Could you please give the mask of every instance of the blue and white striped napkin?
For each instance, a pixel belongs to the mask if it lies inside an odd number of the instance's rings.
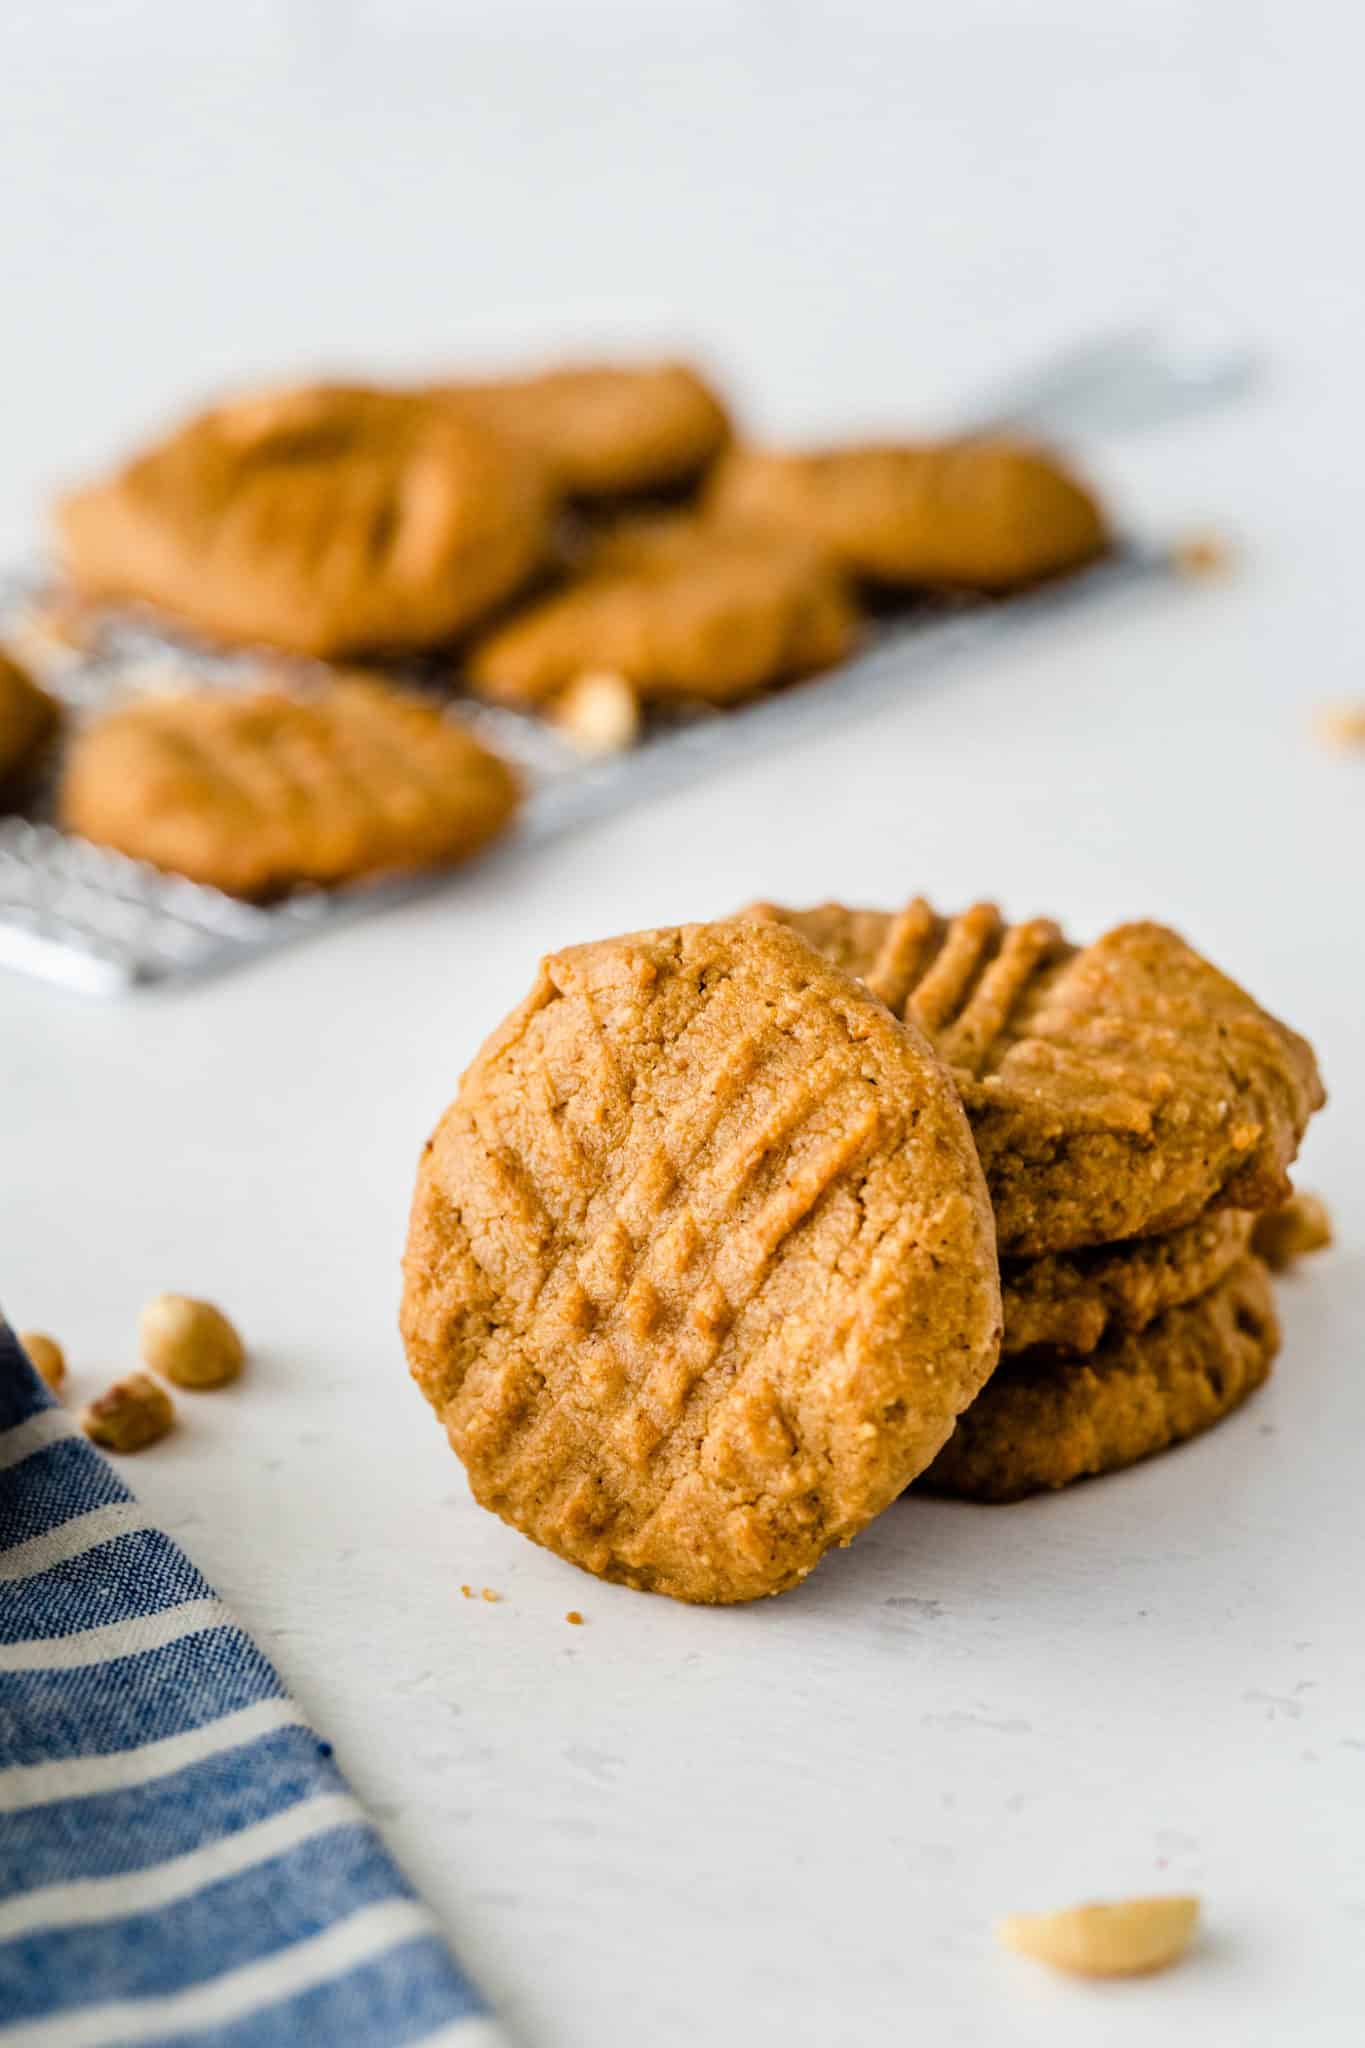
[[[386,2048],[412,2042],[490,2048],[505,2040],[341,1779],[329,1746],[309,1728],[272,1668],[175,1544],[149,1525],[112,1470],[55,1404],[0,1321],[0,2048],[111,2048],[151,2042],[218,2048]]]

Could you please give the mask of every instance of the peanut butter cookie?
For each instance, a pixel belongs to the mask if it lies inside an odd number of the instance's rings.
[[[918,897],[899,913],[853,910],[832,903],[803,912],[756,904],[748,914],[789,924],[836,963],[861,976],[895,1013],[919,1024],[955,1073],[991,1189],[1002,1256],[1034,1255],[1176,1230],[1212,1206],[1256,1210],[1277,1205],[1287,1193],[1287,1173],[1310,1115],[1325,1099],[1311,1047],[1171,931],[1149,922],[1120,926],[1084,948],[1071,945],[1049,919],[1009,926],[989,903],[945,919]]]
[[[59,715],[55,701],[30,678],[27,672],[0,650],[0,804],[20,795],[57,727]]]
[[[326,657],[419,649],[445,642],[513,592],[540,562],[547,545],[551,507],[547,473],[533,452],[434,402],[357,387],[317,386],[260,394],[204,413],[107,480],[68,495],[57,511],[70,576],[86,597],[146,601],[209,635]]]
[[[1167,1234],[1038,1258],[1006,1260],[1002,1268],[1004,1331],[1002,1351],[1010,1355],[1040,1347],[1073,1355],[1090,1354],[1110,1330],[1140,1331],[1166,1310],[1202,1295],[1245,1255],[1251,1238],[1253,1217],[1239,1210],[1218,1210]]]
[[[60,792],[60,815],[67,829],[132,857],[242,897],[267,898],[300,884],[324,885],[456,862],[479,849],[504,826],[517,804],[517,780],[505,764],[426,701],[363,680],[346,680],[303,698],[268,689],[252,693],[204,690],[131,702],[83,730],[69,751]]]
[[[503,704],[536,705],[554,697],[587,672],[619,674],[644,699],[692,698],[718,703],[737,701],[773,684],[834,664],[850,652],[857,636],[857,616],[842,577],[805,545],[778,536],[681,519],[628,524],[597,543],[582,577],[521,611],[474,645],[465,670],[478,693]]]
[[[442,394],[500,431],[523,439],[544,457],[562,489],[579,498],[615,497],[673,490],[694,482],[727,442],[731,428],[722,402],[700,375],[684,363],[570,366],[527,375],[440,387]]]
[[[735,922],[640,933],[550,955],[531,992],[477,1055],[421,1159],[405,1262],[402,1326],[412,1373],[445,1425],[478,1500],[537,1541],[597,1575],[698,1603],[743,1601],[797,1584],[833,1544],[846,1544],[933,1456],[994,1365],[999,1339],[999,1297],[988,1198],[953,1085],[926,1042],[790,932]]]
[[[1203,1297],[1167,1311],[1144,1332],[1118,1332],[1082,1361],[1035,1355],[1003,1365],[962,1419],[921,1483],[927,1489],[985,1502],[1007,1502],[1130,1465],[1212,1427],[1266,1379],[1279,1346],[1279,1332],[1267,1273],[1260,1261],[1246,1256]]]
[[[939,444],[858,446],[800,454],[740,447],[720,466],[707,500],[713,512],[767,523],[818,545],[852,574],[879,584],[1005,591],[1081,566],[1104,552],[1109,540],[1103,515],[1093,495],[1052,456],[1032,446],[1004,440],[970,439]]]

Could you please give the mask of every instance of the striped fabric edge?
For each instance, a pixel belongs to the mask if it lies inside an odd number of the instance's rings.
[[[133,1794],[211,1759],[239,1752],[247,1774],[264,1767],[255,1815],[167,1856],[150,1836],[154,1860],[83,1876],[80,1831],[56,1837],[71,1847],[49,1862],[49,1881],[0,1898],[0,1984],[9,1958],[31,1990],[6,2013],[0,1989],[0,2043],[5,2048],[125,2048],[132,2042],[230,2041],[234,2048],[308,2039],[310,2018],[330,2013],[330,2039],[360,2023],[365,2041],[506,2048],[506,2037],[449,1955],[430,1911],[411,1895],[360,1806],[338,1780],[330,1757],[255,1646],[171,1542],[153,1530],[108,1466],[55,1406],[0,1318],[0,1468],[13,1492],[0,1491],[0,1583],[33,1592],[11,1614],[10,1641],[0,1641],[0,1687],[11,1676],[9,1749],[26,1760],[0,1766],[0,1816],[60,1811],[65,1829],[86,1797]],[[204,1969],[159,1970],[86,1980],[87,2003],[48,2010],[40,1974],[68,1937],[110,1955],[141,1935],[138,1924],[202,1913],[201,1894],[228,1897],[236,1883],[237,1939],[204,1949]],[[329,1873],[312,1914],[291,1934],[268,1913],[257,1945],[252,1920],[239,1917],[263,1871],[293,1853]],[[302,1731],[312,1761],[279,1782],[272,1741],[282,1729]],[[185,1706],[163,1714],[161,1680],[130,1679],[162,1666],[169,1655],[183,1674]],[[157,1545],[130,1571],[122,1538],[148,1533]],[[341,1864],[326,1838],[355,1844]],[[42,1756],[52,1714],[57,1752]],[[79,1718],[92,1707],[88,1741]]]
[[[216,1597],[202,1597],[63,1636],[39,1636],[0,1645],[0,1673],[69,1670],[95,1665],[171,1644],[206,1629],[233,1625],[230,1613]]]
[[[78,1434],[74,1420],[64,1410],[53,1408],[41,1410],[26,1421],[0,1433],[0,1471],[6,1470],[54,1443]]]
[[[0,1583],[21,1581],[76,1558],[119,1535],[147,1527],[146,1518],[132,1499],[110,1503],[73,1517],[37,1535],[0,1550]]]
[[[283,1727],[308,1725],[302,1713],[287,1696],[259,1701],[190,1730],[146,1744],[99,1755],[70,1758],[0,1770],[0,1813],[101,1792],[136,1788],[220,1751],[248,1743],[258,1736]]]
[[[366,1817],[356,1801],[347,1794],[318,1792],[265,1819],[215,1839],[190,1852],[132,1872],[50,1885],[0,1901],[0,1942],[39,1930],[66,1929],[160,1909],[339,1826],[365,1824]]]
[[[412,1899],[388,1899],[363,1908],[308,1940],[180,1992],[161,1997],[117,2001],[64,2012],[11,2029],[0,2026],[5,2048],[121,2048],[128,2043],[149,2044],[268,2012],[270,2007],[314,1986],[344,1976],[404,1942],[435,1932],[428,1909]],[[416,2040],[447,2039],[462,2048],[511,2048],[505,2035],[486,2014],[470,2014]]]

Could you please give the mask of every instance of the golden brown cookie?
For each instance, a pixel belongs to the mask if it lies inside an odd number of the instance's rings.
[[[317,386],[259,394],[205,412],[110,478],[68,495],[57,512],[70,577],[86,597],[146,602],[211,635],[326,657],[427,648],[451,639],[515,590],[545,556],[551,512],[550,487],[543,465],[532,452],[435,402],[357,387]]]
[[[723,462],[709,490],[708,506],[715,514],[765,522],[820,546],[849,572],[878,584],[1005,591],[1084,565],[1105,551],[1109,539],[1103,514],[1093,495],[1051,454],[1023,443],[986,439],[967,439],[939,444],[855,446],[808,453],[790,453],[740,447]]]
[[[508,704],[537,705],[558,695],[585,673],[606,672],[621,676],[646,700],[689,698],[724,704],[837,662],[851,651],[857,636],[857,615],[842,577],[806,546],[777,536],[680,519],[624,525],[596,543],[584,574],[560,590],[528,605],[473,645],[464,668],[478,694]]]
[[[57,703],[29,677],[27,672],[0,650],[0,803],[11,800],[22,792],[56,729],[59,717]]]
[[[1080,1360],[1033,1355],[1001,1365],[920,1482],[927,1489],[985,1502],[1007,1502],[1130,1465],[1215,1425],[1268,1377],[1280,1338],[1266,1267],[1253,1257],[1245,1257],[1204,1296],[1168,1311],[1141,1333],[1125,1332],[1109,1337],[1091,1357]]]
[[[737,922],[639,933],[550,955],[528,997],[487,1041],[423,1153],[406,1252],[402,1327],[412,1372],[445,1425],[478,1500],[538,1542],[598,1575],[700,1603],[743,1601],[797,1584],[831,1545],[847,1543],[934,1455],[996,1361],[1000,1302],[989,1205],[960,1103],[929,1045],[788,931]]]
[[[1040,1347],[1072,1355],[1090,1354],[1110,1330],[1140,1331],[1167,1309],[1203,1295],[1247,1252],[1254,1218],[1244,1212],[1226,1209],[1209,1213],[1174,1231],[1162,1235],[1030,1259],[1009,1259],[1002,1266],[1004,1317],[1003,1353],[1013,1354]]]
[[[961,1088],[994,1201],[1001,1255],[1034,1255],[1176,1230],[1212,1206],[1255,1210],[1279,1204],[1287,1191],[1287,1170],[1310,1115],[1325,1099],[1311,1047],[1173,933],[1151,922],[1123,925],[1079,949],[1048,919],[1008,927],[989,903],[945,919],[918,897],[899,913],[849,910],[835,903],[795,912],[760,903],[747,914],[789,924],[930,1036]]]
[[[133,701],[84,729],[69,750],[58,800],[65,828],[130,856],[239,896],[264,899],[301,884],[321,885],[448,864],[475,852],[501,830],[517,804],[517,780],[505,764],[426,701],[365,680],[346,680],[302,698],[267,689],[249,694],[209,689]]]
[[[506,433],[522,438],[545,458],[563,489],[578,497],[614,497],[672,490],[693,483],[726,444],[731,430],[723,402],[695,370],[682,363],[570,366],[525,375],[438,387],[444,396]]]

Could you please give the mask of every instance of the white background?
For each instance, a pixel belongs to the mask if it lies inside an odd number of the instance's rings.
[[[1359,87],[1365,40],[1355,8],[1188,0],[673,5],[57,4],[9,0],[0,37],[0,278],[4,291],[0,543],[31,550],[45,494],[219,383],[304,368],[437,365],[595,337],[699,343],[769,432],[930,423],[1047,347],[1134,317],[1265,345],[1272,369],[1261,399],[1194,424],[1085,451],[1133,523],[1160,534],[1210,524],[1242,545],[1237,577],[1092,615],[913,693],[841,737],[790,750],[537,854],[507,852],[443,896],[195,992],[108,1007],[0,981],[0,1284],[10,1316],[65,1340],[84,1396],[131,1360],[138,1303],[166,1285],[220,1298],[253,1342],[252,1378],[233,1395],[185,1402],[182,1432],[135,1467],[135,1483],[270,1650],[503,2012],[532,2048],[669,2048],[686,2043],[1352,2043],[1365,2008],[1365,1743],[1360,1446],[1365,1434],[1362,945],[1365,759],[1331,755],[1309,731],[1315,705],[1364,692]],[[470,1054],[552,944],[726,909],[755,894],[881,902],[919,889],[952,907],[985,893],[1089,935],[1129,914],[1169,918],[1317,1041],[1333,1096],[1303,1165],[1334,1206],[1341,1246],[1283,1289],[1287,1341],[1275,1384],[1211,1439],[1129,1475],[1013,1511],[902,1503],[798,1593],[754,1611],[699,1612],[596,1585],[481,1514],[406,1378],[394,1330],[399,1252],[416,1151]],[[1087,1990],[992,1949],[998,1912],[1166,1886],[1205,1894],[1208,1936],[1188,1968],[1151,1983]],[[498,1606],[461,1600],[461,1581],[500,1590]]]

